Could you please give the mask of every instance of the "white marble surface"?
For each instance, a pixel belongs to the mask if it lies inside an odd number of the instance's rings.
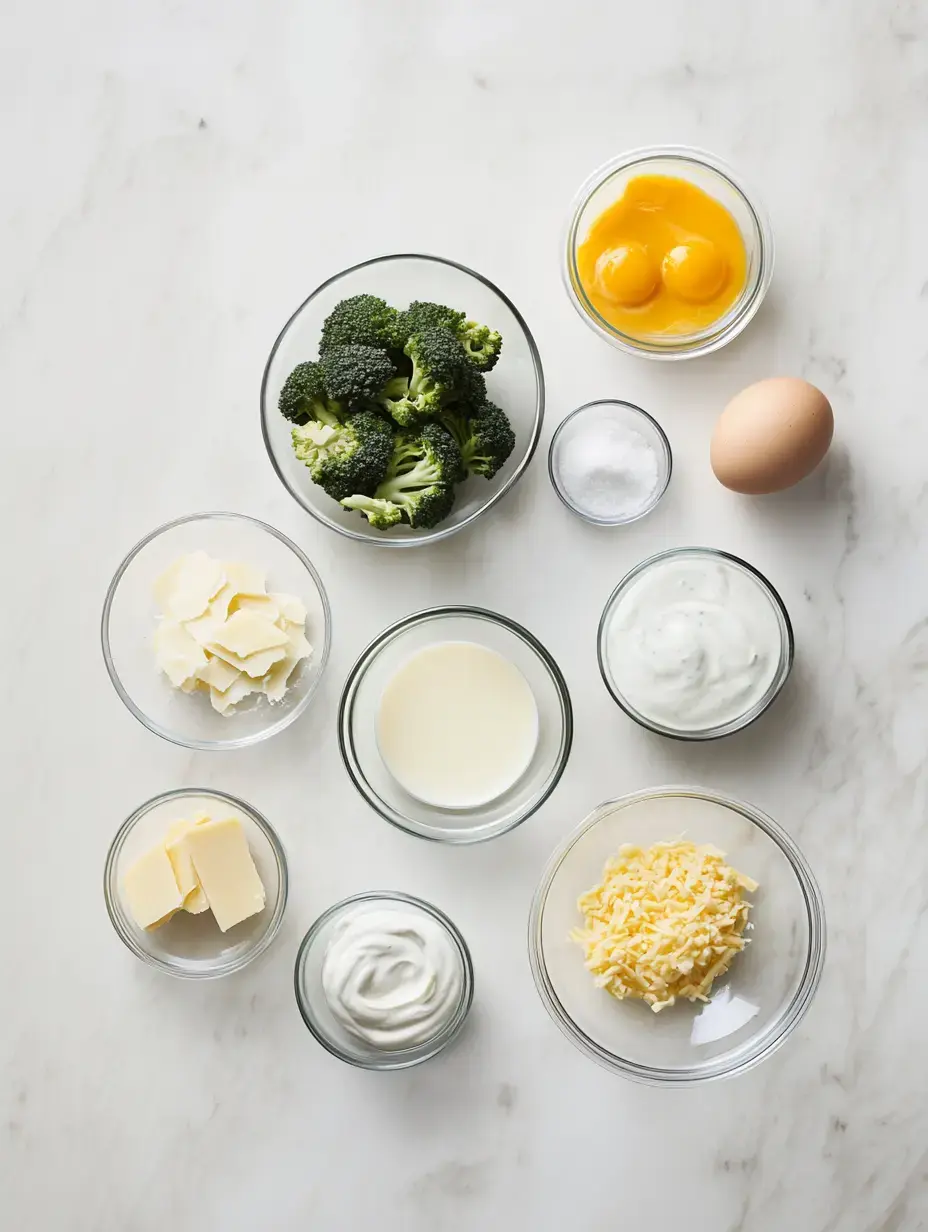
[[[11,3],[0,14],[4,187],[0,214],[5,666],[0,1226],[41,1232],[441,1230],[684,1227],[700,1232],[910,1232],[928,1226],[926,1060],[928,621],[925,381],[928,377],[928,18],[923,4],[786,0],[780,5],[422,0],[162,0]],[[256,399],[264,358],[282,320],[316,282],[355,259],[409,247],[446,254],[484,270],[522,306],[543,352],[549,396],[545,435],[579,401],[612,393],[644,404],[666,424],[679,465],[659,512],[628,532],[599,534],[571,520],[550,491],[542,458],[490,519],[441,547],[397,557],[341,541],[306,518],[277,482],[261,448]],[[678,1093],[641,1088],[600,1072],[558,1035],[536,997],[525,958],[524,924],[531,891],[550,848],[597,801],[633,788],[685,779],[741,794],[779,817],[804,848],[822,883],[830,921],[830,957],[817,1002],[788,1048],[745,1079]],[[418,606],[451,599],[489,605],[525,622],[560,659],[575,700],[578,740],[562,785],[540,814],[512,835],[476,849],[449,851],[395,833],[361,804],[338,761],[333,718],[342,679],[359,648],[386,623]],[[295,537],[315,560],[330,590],[336,634],[327,678],[310,715],[269,745],[232,755],[187,754],[135,724],[109,685],[98,649],[99,607],[112,570],[136,538],[176,514],[219,505],[262,516]],[[659,140],[716,149],[763,190],[778,237],[778,269],[768,303],[741,341],[706,362],[659,366],[619,356],[583,327],[562,293],[556,255],[567,201],[590,168],[624,148]],[[682,748],[642,734],[610,702],[597,676],[592,638],[603,601],[622,571],[646,553],[687,539],[744,553],[776,582],[793,613],[800,657],[787,695],[751,732],[707,748]],[[100,895],[104,851],[122,817],[151,793],[190,782],[218,785],[251,800],[279,826],[291,857],[292,901],[280,939],[261,965],[217,985],[183,986],[144,968],[114,938]],[[450,911],[473,945],[479,989],[471,1030],[453,1054],[408,1074],[375,1077],[337,1064],[307,1036],[293,1003],[290,972],[298,937],[319,911],[343,894],[384,883],[426,896]],[[710,476],[706,443],[715,412],[745,382],[781,371],[809,376],[834,398],[839,435],[826,469],[789,495],[750,504],[725,493]]]

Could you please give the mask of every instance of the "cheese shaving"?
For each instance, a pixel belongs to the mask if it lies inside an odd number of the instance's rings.
[[[580,896],[577,907],[584,917],[584,927],[572,930],[570,937],[584,948],[585,964],[599,986],[616,998],[641,998],[656,1012],[674,1004],[677,999],[707,1001],[714,980],[724,973],[749,941],[743,936],[751,905],[743,896],[759,888],[756,882],[726,864],[724,854],[713,847],[683,841],[659,842],[647,849],[625,844],[606,865],[601,883]]]

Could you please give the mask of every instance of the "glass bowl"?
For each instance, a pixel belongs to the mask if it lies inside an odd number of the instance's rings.
[[[385,1071],[409,1068],[434,1057],[457,1038],[470,1010],[474,993],[474,973],[472,959],[464,938],[451,920],[435,907],[425,901],[402,893],[386,891],[362,893],[346,899],[329,908],[310,928],[299,947],[294,970],[294,989],[298,1007],[307,1028],[323,1047],[340,1060],[363,1069]],[[322,984],[322,968],[327,948],[335,929],[346,914],[366,909],[376,909],[398,903],[408,909],[431,917],[445,932],[460,960],[462,979],[462,993],[456,1011],[439,1033],[423,1044],[408,1049],[387,1051],[375,1048],[356,1039],[345,1030],[329,1009]]]
[[[533,635],[513,621],[492,612],[472,607],[438,607],[417,612],[388,627],[365,649],[349,673],[341,699],[338,724],[340,746],[348,773],[361,794],[381,817],[409,833],[427,839],[456,844],[479,842],[498,836],[520,824],[544,803],[559,781],[569,757],[573,731],[572,707],[566,683],[554,659]],[[411,656],[428,646],[451,641],[476,643],[502,655],[520,670],[535,696],[539,722],[538,742],[529,768],[506,793],[487,804],[464,811],[441,809],[411,796],[392,778],[381,758],[377,745],[376,720],[382,692],[390,679]]]
[[[678,360],[714,352],[740,334],[759,309],[771,281],[774,262],[774,238],[769,219],[757,197],[726,163],[709,153],[694,148],[668,145],[633,150],[614,158],[596,170],[581,187],[572,203],[563,249],[563,275],[570,300],[585,322],[600,336],[627,353],[655,359]],[[628,181],[641,174],[667,175],[688,180],[723,204],[739,226],[747,254],[747,271],[743,291],[727,313],[703,330],[687,335],[628,335],[607,321],[597,310],[581,285],[576,254],[593,221],[623,194]]]
[[[555,492],[565,506],[584,521],[598,526],[615,526],[628,524],[643,517],[654,509],[666,492],[672,474],[672,452],[667,436],[657,421],[640,407],[625,401],[607,399],[590,402],[571,412],[556,429],[549,448],[549,476]],[[565,450],[587,430],[599,426],[615,425],[630,429],[641,435],[652,448],[657,459],[657,476],[655,485],[649,496],[632,510],[607,515],[584,506],[578,496],[571,494],[563,473],[562,464]]]
[[[120,565],[107,592],[102,615],[102,647],[107,670],[117,693],[135,717],[157,735],[188,748],[209,751],[242,748],[278,734],[304,712],[318,687],[329,653],[331,634],[330,607],[321,579],[307,556],[281,532],[258,520],[237,513],[213,512],[190,515],[157,528],[136,545]],[[174,688],[156,665],[152,639],[156,626],[157,607],[151,590],[155,580],[177,557],[201,549],[220,559],[240,560],[266,570],[269,588],[298,596],[307,608],[306,635],[315,650],[310,660],[299,665],[281,702],[272,704],[262,696],[252,696],[237,706],[235,713],[223,716],[214,710],[204,693],[186,694]]]
[[[109,849],[104,870],[104,896],[109,917],[120,939],[140,960],[171,975],[187,979],[210,979],[228,975],[245,967],[269,947],[280,928],[288,896],[288,876],[285,852],[273,828],[259,812],[238,798],[210,788],[184,788],[164,793],[144,803],[122,824]],[[122,885],[125,872],[138,858],[161,841],[172,822],[189,818],[198,810],[220,818],[235,817],[241,822],[266,893],[265,910],[222,933],[210,911],[195,915],[182,912],[160,927],[149,931],[138,926],[124,905]]]
[[[733,555],[716,549],[687,547],[660,552],[640,563],[625,576],[609,597],[599,623],[597,639],[597,656],[602,679],[612,697],[623,711],[641,726],[657,734],[682,741],[702,741],[720,738],[744,729],[764,714],[782,690],[790,673],[794,657],[794,636],[787,610],[780,596],[768,580],[749,563]],[[724,561],[740,570],[758,586],[769,602],[775,615],[780,635],[780,651],[776,671],[765,693],[755,704],[731,721],[719,725],[696,730],[669,726],[645,715],[631,703],[620,688],[610,661],[608,634],[614,612],[633,584],[652,568],[674,558],[685,559],[707,558]]]
[[[826,933],[822,896],[807,862],[786,831],[756,808],[718,793],[687,787],[662,787],[601,804],[554,852],[536,889],[529,920],[529,955],[536,986],[546,1009],[565,1035],[586,1055],[608,1069],[643,1082],[680,1086],[742,1073],[760,1063],[782,1045],[806,1013],[818,986],[825,957]],[[751,942],[715,982],[707,1003],[678,1002],[656,1014],[641,1001],[620,1001],[595,986],[579,945],[568,938],[571,929],[583,923],[576,899],[600,880],[605,863],[624,844],[645,846],[679,837],[719,848],[733,867],[759,881],[748,927]]]
[[[375,258],[346,269],[319,286],[289,319],[275,342],[266,365],[261,390],[262,428],[267,451],[278,477],[297,502],[318,521],[347,537],[388,547],[411,547],[448,538],[494,506],[519,479],[529,464],[540,437],[544,408],[544,381],[539,353],[529,328],[514,304],[485,277],[451,260],[420,254],[398,254]],[[342,299],[361,293],[377,294],[399,309],[416,300],[436,301],[466,311],[469,316],[499,331],[504,341],[500,358],[487,377],[488,395],[507,412],[516,436],[516,447],[504,467],[491,481],[473,476],[458,488],[456,504],[450,516],[432,530],[397,526],[385,532],[371,528],[359,514],[343,509],[310,479],[307,469],[293,454],[290,437],[291,425],[277,411],[279,392],[290,372],[298,363],[317,358],[322,324],[334,306]]]

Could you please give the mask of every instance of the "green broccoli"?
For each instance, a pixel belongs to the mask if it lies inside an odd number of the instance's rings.
[[[445,399],[452,397],[457,383],[464,379],[462,375],[469,365],[463,349],[452,334],[445,329],[436,327],[426,327],[408,339],[405,346],[405,354],[412,362],[412,371],[408,379],[398,377],[391,381],[377,402],[403,427],[412,427],[438,414]]]
[[[297,365],[287,378],[280,393],[278,405],[282,416],[296,424],[304,424],[313,418],[322,422],[337,421],[342,418],[346,410],[343,404],[329,396],[322,368],[318,362],[307,362]]]
[[[418,435],[400,434],[395,440],[392,454],[385,477],[370,497],[359,492],[341,500],[342,505],[365,515],[372,526],[384,530],[401,519],[414,527],[431,528],[448,516],[454,503],[453,485],[464,477],[461,455],[454,440],[439,424],[425,424]]]
[[[338,500],[360,493],[372,493],[385,478],[393,456],[394,437],[390,425],[378,415],[368,411],[361,411],[347,417],[344,422],[327,423],[320,421],[294,426],[291,433],[295,456],[307,465],[311,476],[333,499]]]
[[[323,356],[332,348],[349,345],[363,345],[382,349],[396,346],[397,311],[386,303],[382,298],[368,294],[361,294],[343,300],[336,305],[323,324],[319,355]]]
[[[358,344],[350,344],[329,349],[324,353],[320,363],[326,388],[331,396],[350,404],[376,398],[394,377],[396,368],[385,350]]]
[[[455,441],[460,451],[466,472],[471,475],[481,475],[488,479],[493,478],[508,459],[515,447],[515,436],[508,418],[502,410],[492,402],[487,402],[469,414],[466,408],[454,406],[445,411],[440,418],[442,424]]]
[[[407,309],[398,314],[395,326],[395,333],[398,345],[404,346],[410,336],[426,328],[442,328],[451,331],[461,344],[470,362],[478,371],[485,372],[491,370],[498,360],[503,340],[498,332],[467,318],[466,314],[437,303],[415,300]]]

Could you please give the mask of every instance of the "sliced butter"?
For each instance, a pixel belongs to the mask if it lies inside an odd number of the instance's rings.
[[[241,822],[234,818],[206,822],[191,829],[185,839],[198,877],[220,929],[224,932],[263,910],[265,905],[265,891],[249,848]]]
[[[183,897],[183,909],[192,914],[198,914],[208,910],[209,904],[198,878],[186,842],[186,834],[198,823],[194,820],[174,822],[165,836],[165,849],[173,869],[178,888]]]
[[[127,905],[132,916],[141,928],[149,929],[164,923],[183,906],[184,897],[178,885],[173,866],[164,846],[158,846],[145,853],[127,871],[124,878],[124,892]]]

